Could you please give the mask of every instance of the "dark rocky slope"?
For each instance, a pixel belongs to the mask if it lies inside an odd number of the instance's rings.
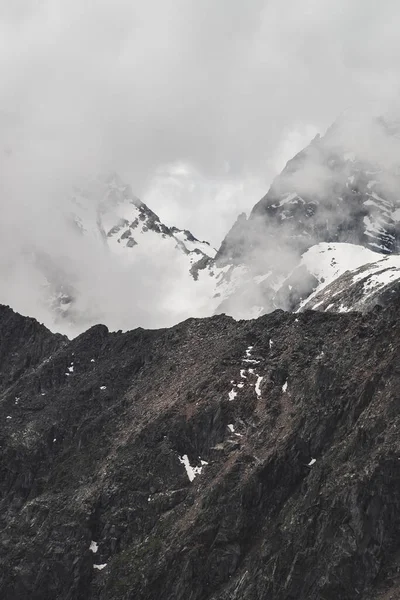
[[[400,535],[400,360],[400,307],[390,303],[384,310],[375,309],[367,315],[307,312],[297,315],[276,311],[257,320],[237,322],[223,315],[201,320],[191,319],[169,330],[112,333],[98,325],[70,342],[4,307],[0,311],[0,473],[0,597],[5,600],[125,600],[260,600],[375,600],[399,597]],[[190,482],[182,461],[203,470]],[[89,549],[93,540],[98,546],[97,553]]]

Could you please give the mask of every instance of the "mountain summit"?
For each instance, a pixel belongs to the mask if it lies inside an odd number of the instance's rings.
[[[390,127],[384,119],[361,119],[355,122],[346,117],[334,124],[323,137],[318,136],[289,162],[272,184],[267,194],[256,204],[248,217],[241,215],[225,238],[216,256],[216,265],[228,267],[226,276],[237,281],[234,292],[225,298],[219,309],[235,316],[246,317],[246,311],[263,313],[278,308],[297,310],[321,283],[327,283],[345,271],[381,259],[383,255],[398,254],[400,246],[400,163],[393,162],[393,157],[400,156],[400,140],[397,127]]]
[[[74,336],[95,323],[104,322],[112,329],[127,329],[136,325],[157,327],[168,326],[190,317],[225,313],[237,318],[254,318],[279,308],[296,312],[306,306],[322,310],[366,310],[383,300],[398,278],[398,256],[400,248],[400,168],[396,158],[400,155],[400,136],[398,124],[381,118],[355,117],[347,114],[293,158],[275,179],[266,195],[255,205],[249,215],[240,215],[217,251],[207,242],[198,240],[190,231],[167,225],[145,204],[135,197],[130,187],[114,173],[76,187],[57,216],[57,229],[52,227],[53,243],[42,244],[41,238],[10,260],[13,268],[2,278],[9,281],[0,294],[0,299],[22,312],[36,317],[52,329]]]

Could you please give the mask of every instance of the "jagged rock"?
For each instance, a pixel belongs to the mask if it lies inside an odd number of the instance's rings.
[[[278,311],[252,321],[236,322],[225,314],[202,320],[190,319],[170,329],[111,333],[99,324],[71,341],[4,307],[0,308],[0,596],[6,600],[76,600],[80,599],[191,600],[289,600],[374,600],[398,597],[400,512],[399,309],[397,302],[365,314],[333,314],[308,311],[297,315]]]

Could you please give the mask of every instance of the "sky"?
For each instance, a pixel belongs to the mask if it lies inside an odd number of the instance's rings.
[[[166,223],[188,228],[198,237],[218,245],[239,212],[250,210],[288,159],[345,110],[367,104],[385,108],[396,103],[399,90],[400,8],[396,0],[268,0],[15,0],[0,0],[0,127],[1,131],[0,186],[2,207],[11,226],[25,219],[40,230],[48,207],[64,201],[66,191],[80,176],[115,169]]]

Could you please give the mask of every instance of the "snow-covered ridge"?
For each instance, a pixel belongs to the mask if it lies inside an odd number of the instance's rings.
[[[131,187],[123,183],[117,175],[113,174],[104,182],[97,182],[94,191],[88,190],[76,190],[72,200],[72,218],[83,234],[107,244],[112,252],[125,256],[128,261],[132,257],[132,250],[144,252],[167,252],[172,249],[185,254],[188,258],[189,267],[203,257],[214,257],[217,251],[207,242],[197,240],[189,231],[166,226],[154,212],[132,194]]]
[[[112,329],[129,329],[137,326],[152,327],[170,326],[191,316],[203,317],[222,312],[239,319],[252,319],[276,309],[295,311],[310,308],[341,311],[371,306],[398,278],[397,255],[400,251],[400,168],[392,159],[387,166],[387,148],[393,149],[387,133],[369,156],[340,130],[340,124],[330,129],[325,136],[319,137],[290,161],[248,216],[241,214],[217,251],[205,241],[200,241],[190,231],[167,225],[115,174],[76,187],[63,209],[62,225],[47,228],[52,243],[23,251],[20,263],[5,271],[4,277],[10,285],[4,286],[0,302],[12,305],[19,312],[34,316],[51,328],[73,336],[100,321]],[[383,150],[383,158],[374,151]]]
[[[359,311],[363,312],[372,308],[376,305],[383,306],[394,298],[398,298],[400,293],[400,255],[387,256],[383,258],[378,255],[379,259],[367,262],[351,270],[347,270],[328,284],[319,288],[307,299],[302,308],[308,309],[337,312]]]
[[[321,291],[347,271],[353,271],[364,265],[382,260],[382,255],[358,245],[343,243],[320,243],[307,250],[302,257],[300,264],[305,266],[308,272],[312,274],[318,280],[318,285],[314,291],[300,304],[299,309],[300,309],[314,299]]]

